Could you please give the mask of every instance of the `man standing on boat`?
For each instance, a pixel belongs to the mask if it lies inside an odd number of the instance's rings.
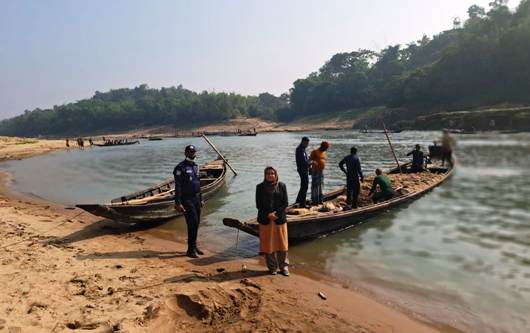
[[[188,249],[186,255],[192,258],[198,258],[198,255],[204,254],[197,246],[196,244],[200,219],[201,210],[204,206],[200,186],[199,166],[194,161],[196,154],[196,148],[192,144],[185,147],[185,160],[178,164],[173,171],[175,182],[175,209],[184,214],[186,220],[188,237]]]
[[[356,147],[351,147],[350,154],[342,159],[339,164],[339,168],[347,175],[347,204],[352,208],[357,208],[358,198],[360,191],[360,182],[363,182],[363,176],[361,167],[360,160],[357,155],[357,151]],[[344,165],[347,165],[345,170]]]
[[[297,196],[296,202],[300,208],[306,208],[306,199],[309,181],[309,160],[306,151],[307,146],[308,148],[309,141],[309,137],[303,137],[300,143],[296,149],[296,159],[297,171],[300,177],[301,182],[300,185],[300,189]]]
[[[311,164],[312,183],[311,184],[311,200],[313,205],[322,204],[323,200],[322,188],[324,176],[323,171],[325,167],[326,152],[329,147],[328,142],[322,140],[320,147],[312,151],[310,156]]]
[[[410,171],[412,173],[416,173],[424,171],[424,155],[419,144],[416,144],[414,150],[406,154],[408,155],[407,156],[413,155],[411,156],[413,157]]]

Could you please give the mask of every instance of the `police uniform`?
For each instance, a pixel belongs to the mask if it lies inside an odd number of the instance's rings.
[[[175,204],[182,204],[185,210],[184,214],[186,220],[188,236],[188,252],[193,251],[197,249],[196,243],[200,219],[202,195],[200,187],[199,166],[188,158],[177,165],[173,171],[175,182]]]

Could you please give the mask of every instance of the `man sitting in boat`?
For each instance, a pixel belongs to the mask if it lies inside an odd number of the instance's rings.
[[[411,173],[416,173],[424,171],[424,155],[419,144],[416,144],[415,149],[407,154],[407,156],[413,155],[412,156],[412,163],[411,167],[409,171]]]
[[[383,175],[382,170],[378,168],[375,170],[376,176],[373,181],[373,184],[369,193],[369,198],[370,196],[374,204],[376,203],[388,200],[394,197],[395,193],[392,187],[391,180],[387,176]],[[376,191],[378,185],[379,187],[379,191]]]

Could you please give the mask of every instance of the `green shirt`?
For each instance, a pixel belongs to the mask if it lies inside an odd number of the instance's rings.
[[[393,194],[395,193],[392,187],[391,182],[391,181],[387,176],[383,175],[379,175],[374,178],[374,179],[372,187],[370,191],[370,194],[375,192],[376,190],[377,185],[379,185],[383,194],[389,194],[387,195]]]

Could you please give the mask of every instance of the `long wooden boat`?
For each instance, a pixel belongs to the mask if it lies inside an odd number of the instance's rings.
[[[117,146],[128,145],[138,144],[140,142],[137,140],[133,141],[131,141],[119,143],[112,143],[108,142],[101,144],[93,144],[94,146],[105,147]]]
[[[92,214],[121,222],[130,223],[141,223],[161,221],[173,218],[182,215],[174,209],[174,179],[170,178],[163,182],[147,189],[113,199],[110,203],[104,204],[78,204],[76,206]],[[202,194],[205,201],[221,188],[225,181],[226,171],[226,164],[221,160],[215,160],[200,167],[201,189]]]
[[[358,225],[370,218],[378,215],[388,210],[399,206],[416,199],[431,190],[435,187],[440,185],[450,177],[455,169],[452,163],[450,167],[442,167],[437,163],[428,167],[428,172],[437,175],[436,180],[421,190],[408,193],[399,194],[390,200],[374,204],[371,203],[356,209],[337,211],[331,211],[327,213],[321,213],[307,216],[287,215],[287,221],[289,241],[293,243],[320,237]],[[245,222],[241,222],[235,219],[225,218],[223,224],[240,230],[255,236],[259,236],[259,227],[256,218]],[[341,188],[324,195],[324,203],[329,202],[336,199],[344,193],[344,188]],[[387,174],[400,174],[399,169],[395,168],[387,172]],[[294,209],[297,205],[291,205],[286,210]],[[405,169],[407,164],[400,166]]]

